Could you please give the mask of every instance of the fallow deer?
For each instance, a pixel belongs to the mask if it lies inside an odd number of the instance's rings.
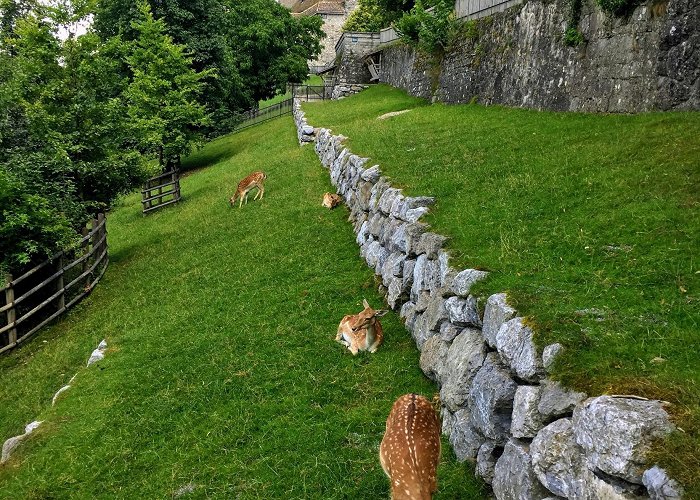
[[[386,314],[388,310],[375,310],[370,307],[366,300],[363,299],[364,310],[357,314],[344,316],[339,325],[336,337],[336,341],[348,347],[351,353],[355,355],[360,351],[368,351],[374,354],[383,341],[383,333],[381,324],[378,318]]]
[[[338,194],[334,194],[326,192],[323,197],[322,206],[330,209],[332,209],[341,204],[342,198]]]
[[[254,202],[259,196],[262,200],[264,193],[264,187],[263,183],[267,177],[265,173],[261,171],[257,171],[250,174],[239,182],[236,191],[229,201],[230,205],[233,206],[237,197],[240,201],[239,204],[239,208],[241,207],[244,201],[247,205],[247,198],[248,192],[254,188],[258,190],[254,198]]]
[[[392,408],[386,423],[386,430],[380,446],[380,462],[391,483],[391,496],[393,500],[430,500],[437,487],[437,467],[439,462],[441,446],[440,437],[440,424],[436,413],[429,400],[422,396],[414,394],[407,394],[398,398]]]

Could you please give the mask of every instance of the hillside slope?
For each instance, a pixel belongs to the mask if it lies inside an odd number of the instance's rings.
[[[372,274],[360,260],[345,210],[328,211],[320,207],[322,193],[330,189],[327,172],[320,168],[311,148],[299,148],[289,116],[212,143],[187,163],[188,168],[213,165],[193,172],[182,180],[183,203],[143,218],[137,195],[127,197],[108,217],[111,265],[101,284],[81,306],[24,347],[0,359],[0,440],[18,433],[26,423],[38,417],[46,423],[0,471],[0,498],[163,498],[190,491],[184,498],[373,498],[388,497],[388,484],[379,464],[377,452],[390,406],[398,395],[412,391],[431,396],[437,390],[421,375],[415,345],[393,313],[384,317],[385,344],[376,354],[353,356],[333,340],[339,319],[345,314],[359,311],[363,296],[377,308],[381,303]],[[482,498],[484,493],[466,465],[458,464],[446,445],[440,472],[440,498]],[[256,168],[268,173],[265,198],[238,209],[227,206],[237,180]],[[83,367],[88,354],[103,337],[111,346],[105,360],[88,369]],[[49,407],[52,394],[77,371],[79,376],[53,409]]]

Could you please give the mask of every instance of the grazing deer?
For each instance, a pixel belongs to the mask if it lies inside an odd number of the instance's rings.
[[[440,437],[440,424],[436,413],[429,400],[422,396],[414,394],[407,394],[398,398],[392,408],[386,423],[386,429],[379,451],[381,465],[391,482],[391,496],[393,500],[430,500],[437,487],[437,467],[439,462],[441,446]]]
[[[263,183],[267,177],[265,173],[261,171],[257,171],[250,174],[239,182],[235,193],[229,200],[230,205],[233,206],[237,198],[239,198],[239,208],[241,207],[244,201],[247,205],[247,198],[248,192],[254,188],[258,190],[254,198],[254,202],[259,196],[262,200],[264,193],[264,187]]]
[[[381,324],[378,318],[386,314],[388,310],[375,310],[370,307],[366,300],[363,299],[364,310],[357,314],[344,316],[339,325],[336,337],[336,341],[348,347],[351,353],[355,355],[360,351],[368,351],[373,354],[383,341],[383,333]]]
[[[341,203],[342,199],[338,194],[334,194],[326,192],[323,197],[322,206],[329,209],[333,209]]]

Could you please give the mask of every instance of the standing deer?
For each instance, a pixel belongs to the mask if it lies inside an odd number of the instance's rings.
[[[381,324],[378,318],[385,315],[388,311],[386,310],[375,310],[370,307],[366,300],[363,299],[364,310],[357,314],[344,316],[339,325],[336,337],[336,341],[348,347],[351,353],[355,355],[360,351],[368,351],[373,354],[383,341],[383,333]]]
[[[338,194],[334,194],[326,192],[323,197],[322,206],[329,209],[333,209],[341,203],[342,199]]]
[[[407,394],[398,398],[392,408],[386,423],[386,429],[379,451],[381,465],[391,482],[391,496],[393,500],[430,500],[437,487],[437,467],[439,462],[441,446],[440,437],[440,424],[434,408],[425,397],[414,394]]]
[[[262,200],[264,193],[264,187],[263,183],[267,177],[265,173],[261,171],[257,171],[250,174],[239,182],[236,191],[229,201],[230,205],[233,206],[237,198],[240,198],[239,207],[240,208],[244,201],[247,205],[247,198],[248,192],[254,188],[258,190],[254,198],[254,202],[259,196]]]

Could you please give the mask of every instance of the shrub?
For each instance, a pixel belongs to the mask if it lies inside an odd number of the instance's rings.
[[[623,15],[635,5],[635,0],[595,0],[601,9],[611,14],[619,15]]]
[[[454,3],[447,0],[439,0],[435,3],[433,12],[427,12],[421,2],[417,2],[410,12],[403,15],[395,24],[395,28],[404,41],[429,53],[442,53],[450,47],[458,31],[458,26],[453,9]]]
[[[576,47],[585,41],[582,33],[575,27],[569,26],[564,33],[564,41],[565,45],[572,47]]]
[[[360,0],[357,7],[349,17],[343,27],[343,31],[364,32],[375,32],[380,30],[389,25],[390,21],[386,12],[381,7],[376,0]]]

